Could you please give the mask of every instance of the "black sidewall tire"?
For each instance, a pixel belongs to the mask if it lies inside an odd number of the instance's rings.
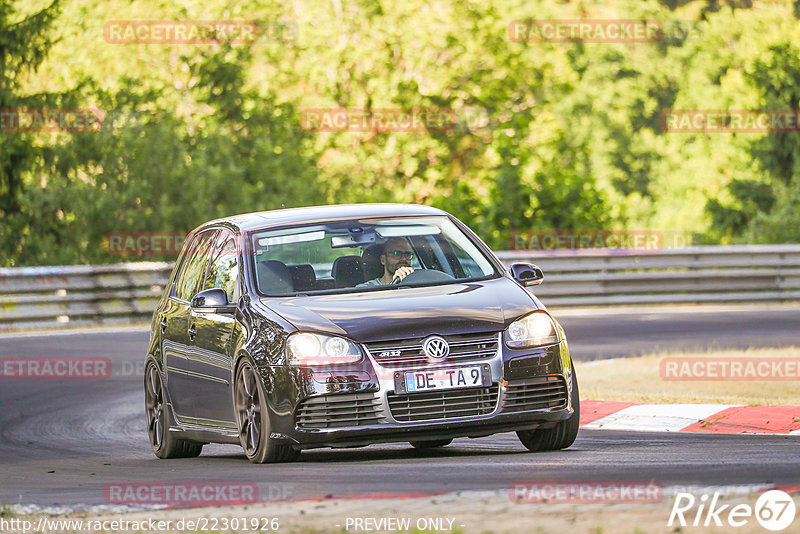
[[[241,442],[245,454],[252,463],[257,464],[283,462],[294,460],[299,456],[299,451],[294,450],[289,446],[276,444],[274,440],[270,439],[270,423],[268,403],[260,372],[249,358],[242,361],[237,369],[236,378],[239,380],[241,365],[248,364],[255,374],[256,378],[256,386],[258,390],[260,408],[261,428],[258,445],[255,452],[252,456],[247,455],[246,448]],[[234,387],[238,387],[237,383]]]
[[[154,363],[150,362],[147,366],[145,372],[145,388],[147,388],[147,378],[151,368],[155,369],[156,376],[158,377],[158,386],[161,390],[162,404],[162,420],[161,422],[163,435],[160,448],[154,448],[148,432],[148,440],[155,455],[161,459],[185,458],[196,457],[202,453],[203,444],[188,440],[180,439],[175,432],[170,432],[170,418],[166,398],[166,393],[160,371]],[[149,414],[146,406],[147,422],[149,426]]]
[[[568,420],[564,422],[564,433],[563,437],[559,443],[557,448],[561,449],[566,448],[572,445],[576,439],[579,430],[580,422],[580,401],[579,388],[576,373],[573,364],[572,366],[572,404],[574,412],[572,416]]]
[[[574,410],[569,419],[560,422],[552,428],[517,431],[517,435],[522,444],[531,452],[563,449],[572,445],[577,437],[580,423],[580,398],[577,377],[573,363],[572,368],[572,383],[571,402]]]

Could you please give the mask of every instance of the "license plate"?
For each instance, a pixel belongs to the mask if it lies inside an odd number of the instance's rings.
[[[405,388],[408,393],[427,391],[452,389],[485,386],[485,375],[481,366],[472,366],[468,367],[430,370],[424,370],[405,372]]]

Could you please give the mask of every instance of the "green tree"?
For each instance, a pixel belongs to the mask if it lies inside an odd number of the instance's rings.
[[[726,186],[729,202],[710,199],[706,208],[712,218],[714,232],[722,238],[751,242],[800,242],[800,225],[798,185],[800,185],[800,141],[796,133],[772,131],[749,143],[749,151],[761,172],[755,178],[735,179]],[[764,55],[755,59],[747,72],[747,80],[758,90],[762,109],[775,111],[800,110],[800,49],[790,41],[770,45]]]
[[[59,150],[47,170],[52,179],[48,187],[29,196],[40,200],[55,198],[65,200],[62,209],[66,215],[60,226],[41,233],[45,238],[26,243],[27,257],[44,262],[66,261],[57,255],[63,249],[82,262],[97,263],[136,259],[110,255],[103,246],[109,234],[119,232],[187,232],[202,222],[231,214],[319,203],[322,199],[309,132],[301,129],[299,117],[290,103],[277,103],[275,95],[248,88],[244,77],[252,59],[246,49],[226,46],[181,57],[181,71],[192,84],[182,97],[192,103],[179,112],[159,108],[155,103],[172,98],[163,88],[143,90],[135,79],[125,79],[119,91],[94,90],[93,94],[107,114],[101,131],[77,134]],[[53,248],[52,238],[61,244]],[[148,255],[140,259],[160,259]]]
[[[0,2],[0,110],[9,111],[27,108],[36,108],[58,96],[45,94],[27,95],[21,85],[21,80],[26,71],[35,71],[45,58],[52,44],[50,28],[58,13],[58,0],[55,0],[50,6],[32,15],[19,19],[12,4],[8,2]],[[18,132],[9,132],[7,127],[0,130],[0,217],[20,210],[19,198],[23,190],[23,173],[32,166],[37,152],[32,135]]]
[[[3,168],[16,172],[14,181],[3,175],[2,263],[7,264],[118,261],[102,251],[102,239],[110,231],[184,231],[207,219],[238,212],[307,204],[378,201],[414,202],[439,206],[463,219],[494,247],[504,247],[512,230],[657,229],[702,233],[712,242],[797,240],[798,136],[787,134],[672,133],[659,123],[663,110],[797,108],[799,28],[788,3],[738,0],[613,0],[555,3],[544,0],[438,0],[314,2],[263,0],[177,4],[156,0],[134,2],[62,0],[48,54],[38,69],[6,70],[27,73],[14,79],[12,94],[41,98],[29,106],[98,107],[107,114],[102,132],[7,135],[0,149]],[[264,30],[262,37],[243,46],[110,44],[103,37],[105,22],[121,20],[256,20]],[[664,22],[665,38],[653,43],[517,42],[508,37],[512,19],[656,19]],[[383,109],[444,109],[456,117],[452,128],[441,130],[370,132],[304,130],[300,119],[304,110],[341,107],[372,111]],[[5,15],[14,24],[28,15]]]

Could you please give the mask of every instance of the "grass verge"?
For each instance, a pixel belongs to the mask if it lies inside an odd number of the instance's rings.
[[[715,351],[692,353],[661,353],[638,357],[575,363],[579,381],[582,400],[623,401],[641,403],[707,403],[755,405],[800,405],[800,379],[788,380],[726,380],[722,379],[704,380],[665,380],[661,375],[661,362],[666,358],[749,358],[768,359],[787,358],[800,359],[800,347],[757,349],[729,351]]]
[[[8,504],[1,502],[0,503],[0,518],[7,518],[12,517],[16,514],[14,512]]]

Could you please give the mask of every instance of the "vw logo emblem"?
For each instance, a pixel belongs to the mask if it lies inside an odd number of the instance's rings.
[[[429,336],[423,343],[423,350],[425,354],[429,359],[438,360],[443,360],[449,355],[450,348],[446,340],[439,336]]]

